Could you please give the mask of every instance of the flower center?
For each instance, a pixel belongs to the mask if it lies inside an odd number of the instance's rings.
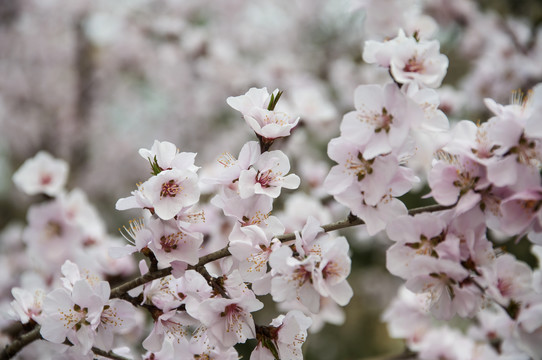
[[[539,166],[540,162],[538,159],[538,154],[536,148],[537,143],[533,140],[527,139],[523,134],[519,141],[518,145],[510,149],[510,153],[517,155],[517,161],[528,166]]]
[[[408,60],[403,69],[403,71],[408,72],[422,73],[423,72],[425,68],[423,64],[423,62],[418,62],[417,58],[414,56]]]
[[[52,181],[52,177],[51,175],[46,173],[47,174],[42,174],[40,178],[40,184],[43,186],[50,184]]]
[[[285,126],[289,124],[289,117],[286,113],[278,112],[272,112],[274,113],[264,115],[263,120],[262,118],[263,125],[276,124],[276,125]]]
[[[258,172],[256,177],[256,181],[261,184],[262,187],[270,187],[272,182],[279,176],[270,169],[269,169],[263,172]]]
[[[301,266],[294,271],[293,276],[293,280],[297,282],[297,287],[301,287],[305,282],[313,280],[312,279],[311,272],[307,270],[304,266]]]
[[[171,252],[173,250],[177,249],[179,241],[182,241],[184,238],[184,233],[182,232],[179,232],[165,236],[160,237],[160,246],[161,244],[163,250],[167,253]],[[186,240],[183,241],[186,242]]]
[[[181,192],[183,188],[172,179],[167,182],[162,184],[160,195],[161,198],[166,197],[174,197],[179,193]]]
[[[366,175],[369,175],[373,173],[372,165],[375,159],[366,160],[361,153],[358,153],[357,157],[352,156],[347,160],[345,165],[348,170],[353,172],[357,177],[357,181],[362,181]]]
[[[58,222],[51,220],[46,225],[44,230],[47,238],[50,239],[54,237],[58,237],[62,236],[63,229],[61,224]]]

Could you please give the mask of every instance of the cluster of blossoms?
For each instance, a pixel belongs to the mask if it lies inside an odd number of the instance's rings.
[[[437,40],[427,41],[405,36],[404,32],[400,31],[398,37],[382,43],[372,41],[367,43],[363,53],[366,62],[376,62],[381,66],[389,68],[395,82],[382,85],[360,85],[354,92],[355,110],[346,114],[340,126],[341,136],[330,141],[328,148],[328,156],[339,164],[331,169],[325,183],[325,188],[339,202],[351,209],[352,213],[365,221],[369,234],[373,235],[384,229],[390,220],[407,213],[407,209],[397,197],[409,191],[418,179],[414,170],[416,160],[427,152],[431,153],[438,144],[424,143],[423,139],[436,139],[448,129],[448,121],[443,112],[438,109],[438,94],[431,88],[439,86],[446,72],[448,59],[437,51],[439,47]],[[408,160],[412,167],[404,166]],[[417,162],[423,164],[423,159]]]
[[[539,313],[542,301],[538,276],[534,276],[530,268],[510,254],[500,254],[486,236],[488,228],[505,235],[520,238],[527,234],[532,243],[540,244],[541,165],[539,108],[541,104],[541,85],[536,86],[527,96],[515,95],[511,105],[503,106],[490,99],[484,101],[495,116],[479,126],[468,120],[458,122],[448,133],[448,119],[438,108],[440,99],[434,89],[441,85],[448,63],[447,58],[439,53],[437,40],[419,39],[416,33],[408,37],[400,30],[397,37],[383,42],[367,41],[363,53],[364,60],[389,69],[393,82],[385,85],[361,85],[355,91],[355,110],[345,115],[341,124],[341,136],[331,141],[328,148],[329,157],[339,163],[330,171],[325,183],[327,191],[365,222],[368,233],[372,235],[384,230],[394,243],[387,251],[386,262],[388,271],[406,280],[404,293],[413,292],[395,303],[384,318],[389,321],[392,335],[409,339],[408,347],[424,359],[433,359],[445,354],[448,359],[492,359],[502,356],[525,356],[540,357],[541,349],[537,341],[542,331],[542,319]],[[458,343],[456,331],[450,331],[444,342],[433,342],[435,337],[447,334],[443,329],[429,331],[428,314],[439,320],[449,320],[455,316],[470,318],[477,316],[488,302],[495,311],[484,310],[483,318],[508,316],[510,331],[505,334],[487,332],[485,338],[473,330],[479,336],[469,341],[486,341],[483,350],[473,345],[451,354],[448,347]],[[406,207],[396,198],[410,190],[420,171],[426,169],[430,195],[439,204],[450,209],[408,216]],[[403,311],[410,302],[423,303],[423,310]],[[423,155],[428,152],[436,155],[429,165]],[[510,346],[500,348],[501,341]]]
[[[510,254],[501,254],[486,237],[487,229],[520,239],[526,235],[535,244],[540,244],[540,166],[541,156],[536,109],[540,106],[540,84],[525,98],[514,98],[512,105],[502,106],[487,98],[486,103],[495,116],[478,126],[469,121],[460,121],[453,128],[449,139],[439,151],[428,176],[431,195],[439,204],[452,207],[448,210],[437,213],[398,218],[386,228],[387,234],[395,243],[387,251],[387,267],[390,272],[406,280],[406,288],[420,296],[415,302],[425,301],[425,307],[438,319],[450,319],[455,315],[477,318],[481,324],[469,331],[469,347],[454,355],[456,359],[471,358],[476,354],[481,359],[491,359],[509,356],[516,358],[539,358],[542,353],[539,342],[542,331],[540,274]],[[409,346],[420,352],[421,358],[433,358],[432,351],[446,351],[435,346],[424,349],[424,339],[435,336],[427,327],[422,333],[403,333],[406,338],[416,337]],[[532,253],[540,254],[540,247],[533,244]],[[388,316],[388,320],[395,328],[395,320]],[[446,330],[438,329],[445,334],[454,335]],[[507,330],[497,329],[503,325]],[[428,320],[421,319],[422,324]]]
[[[288,157],[280,150],[267,151],[276,138],[289,135],[298,120],[274,110],[280,96],[280,91],[269,95],[265,89],[251,89],[246,95],[228,99],[232,106],[240,105],[247,122],[255,131],[260,141],[247,143],[242,149],[238,160],[224,154],[219,160],[219,169],[214,176],[200,180],[194,163],[196,154],[180,152],[173,143],[156,141],[150,149],[140,149],[139,154],[150,163],[151,177],[137,186],[130,197],[119,199],[116,206],[120,210],[142,208],[143,216],[130,222],[121,232],[129,244],[124,246],[112,246],[109,250],[111,263],[123,261],[129,255],[138,252],[150,259],[150,266],[143,259],[140,263],[141,274],[156,277],[152,272],[167,271],[141,287],[132,284],[127,294],[116,291],[110,300],[110,283],[100,280],[105,274],[86,267],[83,277],[78,267],[69,260],[72,254],[59,253],[55,246],[50,251],[58,256],[53,263],[62,268],[61,288],[44,287],[33,295],[27,289],[13,288],[12,315],[23,323],[37,323],[42,338],[58,345],[57,352],[68,350],[67,357],[87,358],[97,351],[111,351],[114,343],[114,333],[125,334],[137,328],[135,305],[148,310],[154,322],[153,329],[142,343],[147,352],[143,358],[162,359],[202,357],[232,359],[239,358],[233,345],[257,338],[257,345],[252,354],[253,359],[302,359],[301,347],[312,321],[308,315],[320,313],[320,298],[330,298],[345,306],[353,295],[346,279],[350,271],[349,247],[345,238],[334,239],[324,234],[315,218],[311,218],[301,233],[292,241],[281,243],[275,236],[284,233],[285,227],[278,218],[270,215],[274,199],[280,195],[282,188],[293,189],[299,187],[300,179],[296,174],[288,174],[290,167]],[[60,193],[67,173],[55,171],[62,163],[40,153],[21,168],[14,178],[17,184],[28,193]],[[205,212],[198,208],[200,189],[215,184],[218,195],[210,201],[235,221],[228,239],[220,239],[223,248],[218,255],[212,242],[204,242],[204,233],[208,235],[214,229],[205,223]],[[263,303],[256,297],[268,294],[290,310],[275,319],[267,326],[256,326],[252,313],[263,308]],[[54,223],[44,214],[35,217],[58,230],[54,235],[76,240],[78,233],[56,219]],[[37,176],[41,185],[25,184],[23,180]],[[48,209],[49,217],[64,213]],[[128,351],[123,347],[115,349],[116,355]],[[231,254],[230,258],[206,264]],[[58,183],[57,189],[51,188],[50,183]],[[69,215],[75,218],[77,208]],[[204,261],[206,255],[214,258]],[[41,260],[52,261],[48,256]]]

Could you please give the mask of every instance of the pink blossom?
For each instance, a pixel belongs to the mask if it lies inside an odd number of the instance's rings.
[[[41,193],[51,196],[57,196],[63,191],[66,183],[69,169],[69,165],[66,161],[54,158],[48,153],[44,151],[40,151],[32,158],[25,161],[21,167],[17,170],[13,176],[13,180],[19,189],[29,195],[35,195]]]
[[[160,351],[166,339],[179,343],[181,342],[186,344],[189,336],[189,327],[197,322],[187,314],[173,309],[163,313],[154,321],[154,325],[152,331],[143,342],[142,344],[145,349],[156,352]]]
[[[528,265],[515,259],[511,254],[503,254],[495,259],[495,261],[487,266],[481,268],[484,283],[487,284],[486,292],[495,300],[500,304],[507,306],[511,300],[518,301],[529,292],[532,282],[532,271]]]
[[[313,272],[316,271],[317,265],[320,260],[320,255],[311,254],[302,259],[295,258],[291,249],[287,246],[282,246],[277,250],[273,251],[269,259],[270,264],[273,272],[272,275],[271,292],[274,301],[279,302],[297,299],[313,313],[318,312],[320,300],[320,294],[317,292],[312,283],[313,279]]]
[[[402,93],[396,84],[390,83],[383,86],[375,85],[361,85],[356,88],[354,96],[356,110],[345,114],[340,129],[343,136],[359,146],[365,146],[362,156],[368,160],[380,155],[399,150],[403,147],[409,133],[410,127],[418,118],[423,118],[423,112],[416,104]]]
[[[276,150],[263,153],[256,162],[250,169],[241,171],[239,178],[239,193],[242,198],[247,198],[255,194],[263,194],[276,199],[280,194],[282,188],[295,189],[299,186],[300,180],[298,176],[294,174],[285,175],[290,171],[290,164],[287,156],[281,150]]]
[[[173,169],[161,171],[158,175],[153,176],[144,183],[138,186],[138,190],[132,193],[132,197],[119,199],[116,205],[117,210],[123,210],[133,208],[145,208],[152,209],[162,220],[169,220],[176,216],[183,208],[193,205],[199,200],[200,191],[197,183],[198,179],[194,171]]]
[[[325,188],[329,194],[334,195],[344,192],[347,188],[353,184],[357,185],[358,190],[365,194],[364,199],[368,204],[375,205],[388,191],[391,182],[399,168],[398,160],[391,154],[384,156],[380,156],[370,159],[366,159],[363,154],[365,147],[360,146],[348,139],[343,137],[339,137],[331,140],[328,146],[328,156],[339,164],[331,169],[324,183]]]
[[[168,221],[164,221],[159,219],[150,219],[148,226],[153,235],[152,239],[148,246],[152,250],[159,262],[165,266],[174,261],[180,261],[188,264],[195,265],[199,259],[198,252],[203,242],[203,234],[196,232],[189,233],[179,229],[176,222],[172,220]]]
[[[438,40],[417,40],[413,37],[407,37],[402,29],[400,30],[396,38],[382,43],[371,41],[367,41],[364,48],[363,59],[369,63],[377,63],[381,66],[385,67],[389,67],[391,74],[396,81],[402,84],[414,82],[423,86],[434,88],[439,87],[446,73],[448,66],[448,58],[439,52],[440,46]]]
[[[201,302],[198,311],[197,317],[207,328],[209,333],[214,337],[225,347],[229,347],[239,343],[244,343],[247,339],[256,337],[254,322],[251,312],[259,310],[263,307],[263,303],[256,299],[255,294],[251,291],[246,291],[230,299],[224,298],[210,298]]]
[[[261,278],[266,274],[268,261],[272,251],[278,248],[280,243],[276,239],[270,240],[263,230],[255,225],[241,227],[237,233],[239,235],[234,237],[230,236],[230,242],[229,249],[232,254],[239,262],[239,271],[243,279],[250,282]]]
[[[185,169],[196,173],[199,168],[194,165],[196,153],[180,152],[178,148],[173,144],[169,142],[155,140],[151,149],[145,149],[143,148],[139,150],[139,154],[145,159],[149,161],[151,165],[155,163],[162,170],[178,169],[183,170]]]
[[[276,90],[271,94],[268,93],[266,88],[259,89],[255,88],[251,88],[245,95],[234,97],[229,97],[227,100],[228,105],[242,113],[245,120],[249,126],[253,129],[255,133],[264,138],[269,139],[274,139],[290,135],[291,130],[297,125],[300,117],[294,117],[286,113],[267,109],[272,95],[276,97],[279,92]]]
[[[237,159],[232,155],[228,153],[223,153],[217,161],[220,165],[215,169],[214,176],[209,176],[201,180],[206,183],[217,184],[230,185],[239,178],[241,171],[249,169],[249,167],[255,163],[260,155],[260,147],[257,141],[251,141],[244,144]]]

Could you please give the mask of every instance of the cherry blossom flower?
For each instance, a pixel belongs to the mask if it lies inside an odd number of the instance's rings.
[[[178,261],[193,265],[197,263],[199,258],[198,252],[203,241],[203,234],[196,232],[186,232],[179,229],[176,222],[172,220],[168,221],[164,221],[160,219],[150,219],[148,225],[153,235],[151,241],[148,246],[153,252],[160,263],[164,265],[170,265],[171,262]]]
[[[427,295],[431,312],[436,318],[448,320],[457,313],[464,317],[473,315],[476,311],[481,303],[480,291],[472,285],[468,286],[468,282],[465,282],[469,274],[459,263],[450,260],[442,259],[436,259],[432,257],[419,258],[415,271],[409,275],[405,286],[410,290],[416,293],[424,293]]]
[[[399,168],[398,160],[391,154],[384,156],[380,156],[370,159],[366,159],[363,154],[365,146],[360,146],[348,139],[343,137],[330,140],[328,147],[328,156],[339,164],[331,169],[324,183],[324,186],[329,194],[334,195],[344,192],[351,184],[356,184],[358,189],[365,194],[364,199],[368,204],[375,205],[388,191],[391,182]]]
[[[43,300],[45,296],[45,291],[46,287],[41,277],[34,273],[24,273],[22,279],[23,287],[15,287],[11,290],[14,300],[10,303],[13,317],[18,320],[20,320],[22,324],[26,324],[30,321],[40,322]]]
[[[206,183],[230,185],[239,178],[239,176],[242,170],[246,170],[256,162],[261,153],[259,144],[255,141],[251,141],[244,144],[237,159],[232,155],[228,153],[223,153],[219,159],[217,160],[220,165],[213,177],[209,176],[202,179],[202,181]]]
[[[386,42],[366,41],[363,53],[363,60],[370,63],[376,63],[381,66],[388,67],[395,81],[402,84],[415,83],[424,86],[435,88],[439,87],[446,73],[449,61],[447,57],[439,52],[440,46],[438,40],[418,40],[413,37],[407,37],[402,29],[395,38]]]
[[[312,274],[316,269],[321,258],[317,255],[311,254],[302,259],[295,258],[291,249],[287,246],[282,246],[277,250],[273,251],[269,259],[269,262],[272,268],[273,274],[271,286],[271,292],[274,301],[279,302],[297,299],[313,313],[318,312],[320,300],[320,295],[316,290],[312,284]]]
[[[169,220],[176,216],[183,208],[193,205],[199,200],[200,192],[197,181],[198,181],[197,175],[193,172],[188,170],[182,170],[173,169],[161,171],[158,175],[152,177],[144,183],[138,186],[138,190],[135,191],[131,197],[119,199],[116,204],[117,210],[124,210],[132,208],[143,208],[152,209],[162,220]]]
[[[230,237],[230,242],[229,249],[232,254],[239,262],[239,271],[242,278],[246,281],[250,282],[261,278],[266,274],[268,261],[272,251],[278,248],[281,244],[276,239],[270,240],[262,229],[254,225],[241,227],[237,233],[240,236]]]
[[[290,164],[287,156],[281,150],[276,150],[263,153],[250,169],[241,171],[239,178],[239,193],[242,198],[247,198],[255,194],[263,194],[276,199],[280,194],[282,188],[295,189],[300,185],[300,178],[294,174],[290,174],[286,175],[290,169]]]
[[[299,119],[283,112],[278,112],[268,108],[272,97],[275,101],[280,96],[278,89],[271,94],[267,93],[267,88],[252,88],[244,95],[233,97],[229,97],[227,100],[228,105],[242,113],[244,118],[247,123],[254,131],[258,135],[266,139],[274,139],[290,135],[291,130],[297,125]]]
[[[486,178],[485,167],[465,156],[456,156],[440,152],[440,160],[435,163],[427,179],[432,190],[430,195],[434,197],[437,202],[443,205],[453,205],[461,198],[461,207],[458,203],[458,210],[465,211],[475,206],[481,199],[481,195],[475,192],[490,185]]]
[[[188,314],[172,309],[161,314],[155,320],[153,328],[151,332],[143,342],[142,344],[144,348],[150,351],[157,352],[161,350],[166,339],[173,342],[187,344],[190,332],[189,327],[192,325],[197,323],[197,321],[191,318]]]
[[[153,168],[153,173],[159,170],[184,169],[195,172],[199,169],[194,163],[196,155],[195,153],[181,152],[179,150],[175,145],[169,142],[155,140],[151,149],[145,149],[143,148],[139,150],[139,154],[145,159],[149,160],[151,167],[155,164],[159,168]]]
[[[314,286],[321,295],[325,297],[330,297],[341,306],[348,304],[353,295],[353,291],[346,279],[350,273],[351,265],[351,260],[348,255],[349,247],[347,240],[343,236],[335,239],[326,239],[326,241],[322,241],[322,259],[317,270],[313,276]]]
[[[80,346],[80,351],[84,354],[88,353],[93,345],[95,336],[95,331],[100,324],[101,315],[106,301],[109,295],[109,291],[108,284],[104,282],[107,286],[102,288],[103,292],[95,293],[86,280],[80,280],[75,283],[72,292],[64,288],[59,288],[54,290],[45,297],[43,305],[43,318],[41,322],[41,328],[40,332],[43,338],[54,343],[63,343],[67,337],[72,343]]]
[[[421,294],[416,294],[408,290],[404,285],[399,288],[397,295],[382,315],[382,320],[386,321],[389,334],[394,338],[401,338],[406,339],[409,348],[416,349],[418,344],[432,327],[432,319],[427,310],[427,306],[426,297]]]
[[[397,151],[403,147],[408,136],[411,124],[423,117],[423,112],[414,102],[402,93],[396,84],[390,83],[383,86],[375,85],[361,85],[356,88],[354,96],[355,110],[344,115],[341,125],[341,135],[359,146],[365,146],[362,156],[368,160],[372,159],[377,156]]]
[[[481,267],[484,283],[488,285],[486,290],[489,295],[500,304],[507,306],[511,300],[518,301],[529,292],[532,282],[532,271],[528,265],[515,259],[511,254],[504,254],[497,257],[493,263],[486,267]]]
[[[255,325],[251,312],[259,310],[263,307],[263,303],[257,300],[253,292],[248,290],[245,285],[243,290],[235,291],[235,294],[230,291],[231,298],[210,298],[202,301],[197,311],[197,318],[207,327],[207,331],[225,347],[229,347],[239,343],[244,343],[247,339],[256,337]]]
[[[51,196],[57,196],[63,191],[66,184],[69,169],[69,165],[66,161],[54,158],[48,153],[44,151],[40,151],[32,158],[25,161],[21,167],[17,170],[13,176],[13,180],[19,189],[29,195],[35,195],[41,193]]]

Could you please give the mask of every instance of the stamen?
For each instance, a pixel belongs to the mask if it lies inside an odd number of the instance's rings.
[[[161,198],[166,197],[174,197],[179,193],[181,192],[183,188],[172,179],[167,182],[162,184],[160,195]]]

